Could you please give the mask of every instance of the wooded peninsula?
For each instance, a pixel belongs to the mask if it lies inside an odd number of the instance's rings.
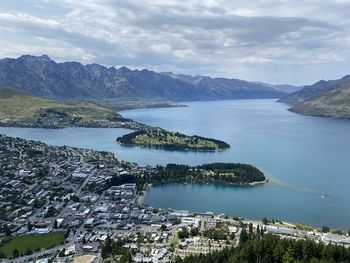
[[[264,174],[257,168],[249,164],[233,163],[212,163],[210,164],[205,164],[197,166],[191,166],[179,164],[169,164],[165,166],[156,166],[154,170],[144,173],[143,176],[139,176],[132,174],[124,174],[114,175],[111,180],[111,185],[118,185],[128,183],[135,183],[140,187],[139,188],[146,184],[154,184],[152,185],[168,183],[215,183],[241,185],[253,185],[267,182],[267,179]]]

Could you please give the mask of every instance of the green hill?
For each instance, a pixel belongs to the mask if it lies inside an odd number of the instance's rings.
[[[113,122],[128,122],[129,120],[123,118],[112,110],[93,103],[82,101],[62,103],[50,101],[11,89],[7,88],[2,88],[0,91],[0,124],[3,126],[22,126],[45,127],[56,127],[79,126],[109,126]]]
[[[347,119],[350,119],[350,81],[346,81],[337,85],[332,88],[327,90],[319,95],[303,102],[290,109],[292,111],[297,113],[315,116],[327,117]]]

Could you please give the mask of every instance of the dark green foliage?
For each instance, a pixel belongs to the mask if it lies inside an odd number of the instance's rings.
[[[133,133],[126,134],[122,136],[117,138],[117,142],[121,143],[122,144],[131,145],[133,144],[133,140],[136,136],[141,135],[147,134],[146,133],[146,131],[142,130],[138,130],[140,131],[131,132]]]
[[[219,229],[211,229],[204,231],[203,235],[206,237],[211,238],[209,239],[220,240],[225,240],[227,239],[227,235],[223,230]]]
[[[38,155],[42,155],[43,153],[42,151],[34,149],[28,149],[26,152],[29,158],[32,158],[37,156]]]
[[[190,234],[188,230],[186,228],[182,229],[182,230],[178,232],[178,235],[179,239],[189,238]]]
[[[101,257],[104,259],[110,256],[114,256],[118,255],[121,256],[120,261],[117,262],[124,262],[122,263],[131,262],[132,258],[132,257],[131,253],[129,249],[123,247],[125,243],[122,241],[115,241],[111,240],[110,236],[108,235],[104,243],[102,244],[101,249]]]
[[[59,257],[64,257],[65,256],[65,252],[66,250],[64,247],[59,253]]]
[[[4,232],[6,236],[11,236],[12,233],[10,228],[9,228],[7,224],[6,223],[3,227],[3,232]]]
[[[29,232],[32,231],[33,227],[32,223],[28,220],[27,223],[27,228]]]
[[[46,218],[49,218],[55,216],[56,212],[57,212],[55,208],[51,206],[50,206],[47,211],[45,215]]]
[[[268,220],[265,216],[262,220],[263,224],[266,225],[268,224]]]
[[[42,168],[40,168],[36,174],[38,177],[44,178],[48,176],[49,175],[49,171],[48,168],[44,167]]]
[[[195,227],[193,228],[192,228],[190,232],[191,236],[198,236],[199,234],[199,229]]]
[[[322,231],[324,233],[326,233],[330,231],[329,227],[327,226],[322,226],[321,232]]]
[[[239,238],[240,244],[243,244],[248,241],[249,237],[245,228],[244,227],[241,231],[240,236],[240,240]]]
[[[12,254],[13,258],[15,258],[19,257],[19,250],[18,249],[14,249]]]
[[[253,166],[247,164],[223,163],[214,163],[212,164],[206,164],[199,166],[192,167],[187,165],[173,164],[169,164],[165,167],[161,166],[157,166],[155,171],[144,174],[142,177],[132,174],[114,175],[110,181],[109,186],[113,186],[128,183],[135,183],[142,186],[146,183],[156,184],[167,183],[216,183],[239,184],[246,184],[264,181],[266,178],[261,171]]]
[[[245,262],[250,263],[261,262],[272,263],[305,262],[350,262],[350,249],[335,245],[327,245],[309,240],[294,240],[282,239],[278,236],[269,234],[263,237],[256,235],[251,239],[241,243],[238,247],[229,248],[218,252],[214,252],[206,255],[190,256],[183,259],[178,258],[174,259],[176,263],[238,263]]]

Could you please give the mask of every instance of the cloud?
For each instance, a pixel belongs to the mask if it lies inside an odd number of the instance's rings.
[[[168,1],[92,0],[79,1],[65,0],[50,1],[46,0],[14,0],[0,5],[0,31],[1,37],[0,56],[18,56],[24,53],[46,53],[54,59],[62,60],[78,60],[85,63],[97,62],[107,65],[126,65],[136,69],[145,67],[161,71],[171,70],[177,73],[199,74],[240,78],[274,83],[285,82],[300,84],[310,83],[322,78],[336,78],[349,73],[345,68],[349,68],[350,18],[346,11],[350,9],[349,1],[316,2],[312,0],[279,1],[275,0],[244,1],[214,0],[198,1],[172,0]]]

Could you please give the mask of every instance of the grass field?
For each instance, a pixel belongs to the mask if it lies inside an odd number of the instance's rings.
[[[13,253],[14,249],[18,249],[20,254],[25,253],[29,248],[33,251],[37,249],[48,248],[61,244],[65,239],[64,232],[56,232],[45,235],[29,236],[20,236],[12,238],[10,242],[4,244],[0,247],[0,251],[4,253],[6,257],[11,257]]]

